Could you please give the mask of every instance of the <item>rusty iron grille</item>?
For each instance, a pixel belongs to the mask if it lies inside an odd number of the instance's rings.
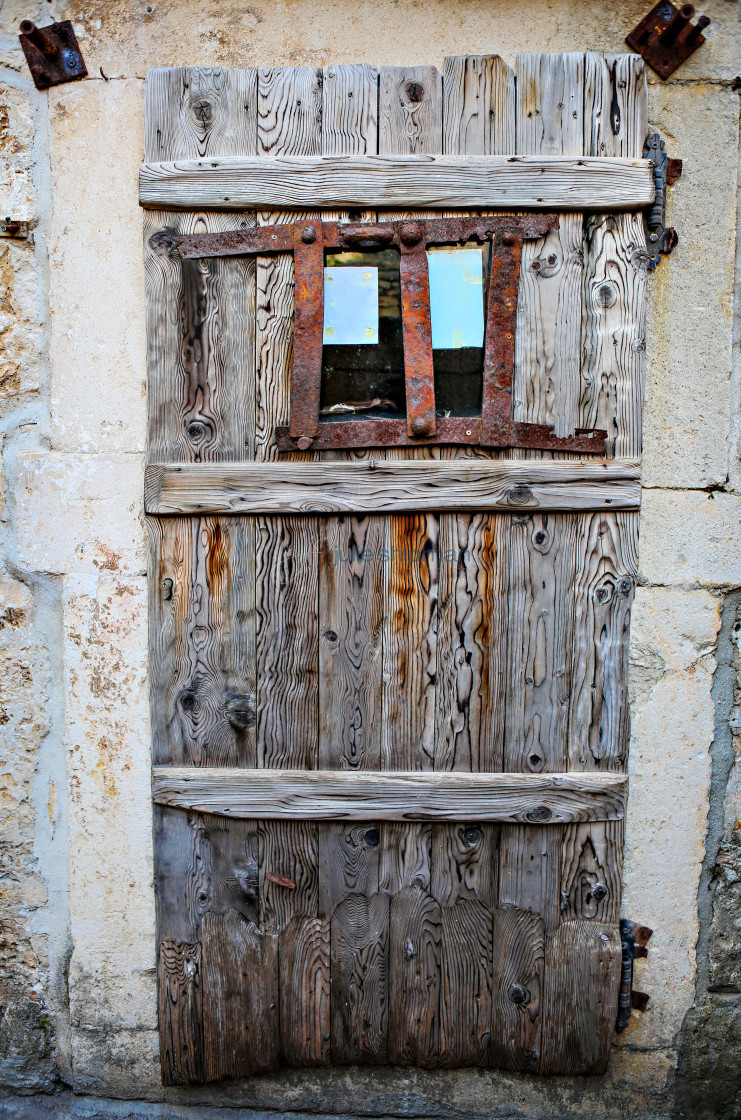
[[[512,396],[518,288],[523,241],[540,238],[559,226],[556,214],[457,217],[431,220],[406,220],[376,225],[307,221],[210,234],[174,236],[177,251],[182,259],[294,253],[296,290],[290,424],[276,429],[277,446],[281,451],[463,444],[494,448],[516,447],[605,454],[607,432],[596,429],[577,429],[572,436],[560,437],[548,426],[513,421]],[[324,250],[376,250],[389,248],[399,249],[406,412],[404,419],[321,420],[320,416],[324,307]],[[491,261],[486,313],[481,416],[474,417],[443,417],[436,414],[427,247],[491,241]]]

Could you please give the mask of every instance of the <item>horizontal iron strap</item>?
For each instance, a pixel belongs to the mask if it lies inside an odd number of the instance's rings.
[[[153,771],[153,798],[156,803],[183,809],[240,818],[339,820],[481,820],[536,824],[623,819],[627,792],[627,776],[616,774],[508,774],[344,771],[315,771],[181,767],[156,767]]]
[[[640,468],[637,460],[558,461],[437,460],[389,461],[368,460],[346,463],[331,461],[222,464],[151,464],[145,475],[145,509],[150,514],[193,514],[392,513],[437,510],[478,511],[636,509],[640,507]]]
[[[425,156],[401,158],[355,156],[345,157],[218,158],[143,164],[140,169],[140,204],[149,207],[173,209],[220,209],[409,208],[455,209],[490,208],[553,210],[623,211],[642,208],[654,202],[653,172],[647,161],[608,157],[478,156]]]

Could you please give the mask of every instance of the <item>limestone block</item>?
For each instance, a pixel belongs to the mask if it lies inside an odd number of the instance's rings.
[[[397,0],[337,0],[329,6],[321,0],[303,0],[299,8],[290,3],[235,5],[204,5],[196,1],[132,5],[125,0],[68,0],[60,6],[67,18],[74,19],[91,74],[102,64],[105,74],[143,75],[146,67],[182,65],[194,62],[203,66],[314,65],[368,61],[385,65],[442,64],[445,54],[476,54],[495,49],[510,63],[521,51],[628,51],[624,38],[647,12],[646,2],[627,0],[611,7],[591,0],[573,4],[534,0],[520,6],[498,0],[468,0],[463,10],[458,0],[438,0],[434,5],[406,4],[400,7]],[[680,79],[712,75],[731,79],[737,75],[737,6],[730,0],[708,0],[700,9],[713,19],[707,42],[680,71]]]
[[[143,84],[135,81],[106,83],[102,80],[62,85],[50,91],[50,114],[53,211],[50,234],[52,330],[51,339],[53,448],[68,451],[142,451],[146,428],[145,389],[146,370],[144,276],[142,241],[142,214],[138,204],[138,167],[143,155]]]
[[[645,584],[678,585],[735,586],[741,584],[741,496],[716,492],[707,494],[695,491],[643,490],[640,530],[639,580]]]
[[[630,785],[626,839],[623,914],[654,929],[647,960],[637,962],[635,986],[652,997],[646,1013],[635,1012],[620,1042],[642,1047],[670,1046],[694,997],[695,951],[698,931],[697,892],[702,865],[710,774],[710,750],[714,729],[714,710],[711,693],[714,664],[713,650],[720,623],[720,604],[710,592],[638,587],[636,594],[631,633],[632,732],[629,769]]]
[[[0,241],[0,413],[19,407],[19,394],[39,389],[40,365],[43,342],[40,319],[38,265],[31,246],[24,242],[9,241]],[[3,216],[8,211],[0,209]]]
[[[54,573],[101,573],[142,574],[146,569],[146,549],[142,516],[143,458],[138,455],[65,455],[54,453],[24,452],[19,457],[18,507],[17,518],[18,562],[27,570]]]
[[[671,84],[649,89],[649,126],[665,135],[670,154],[683,158],[683,175],[669,190],[667,222],[679,231],[679,244],[650,277],[648,286],[647,373],[643,474],[646,486],[697,488],[725,482],[728,475],[728,443],[730,427],[730,390],[737,177],[734,154],[737,148],[739,97],[731,88]],[[708,169],[708,151],[723,153]]]
[[[79,1031],[104,1029],[110,1032],[156,1028],[154,903],[152,887],[152,819],[150,781],[149,719],[146,668],[146,580],[105,573],[93,576],[77,575],[65,579],[63,601],[65,649],[65,735],[69,796],[70,918],[73,950],[70,965],[70,1011],[73,1028]]]
[[[0,82],[0,213],[3,217],[9,215],[18,220],[31,221],[36,217],[36,195],[32,178],[34,117],[31,93]]]

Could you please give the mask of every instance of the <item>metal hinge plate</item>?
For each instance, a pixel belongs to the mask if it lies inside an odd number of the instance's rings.
[[[9,216],[4,219],[0,219],[0,237],[16,239],[20,240],[29,238],[29,225],[27,221],[12,220]]]
[[[657,267],[662,255],[670,253],[678,242],[678,235],[674,229],[666,226],[666,188],[678,179],[682,171],[682,160],[667,158],[665,143],[658,133],[654,133],[647,139],[647,149],[644,153],[644,158],[650,160],[654,169],[655,200],[651,207],[644,212],[644,222],[649,260],[648,267],[651,271]]]

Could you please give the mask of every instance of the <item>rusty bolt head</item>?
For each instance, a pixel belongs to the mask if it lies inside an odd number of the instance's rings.
[[[302,230],[301,235],[302,241],[307,244],[313,243],[316,239],[316,231],[313,226],[307,226]]]
[[[417,244],[420,240],[422,235],[422,231],[420,227],[417,223],[410,222],[404,224],[400,227],[399,234],[400,239],[404,245],[411,246]]]
[[[312,441],[311,437],[306,436],[302,436],[298,438],[297,443],[298,448],[302,451],[306,451],[310,448]]]
[[[502,243],[506,246],[511,246],[515,244],[517,239],[515,234],[509,231],[504,231],[501,238]]]

